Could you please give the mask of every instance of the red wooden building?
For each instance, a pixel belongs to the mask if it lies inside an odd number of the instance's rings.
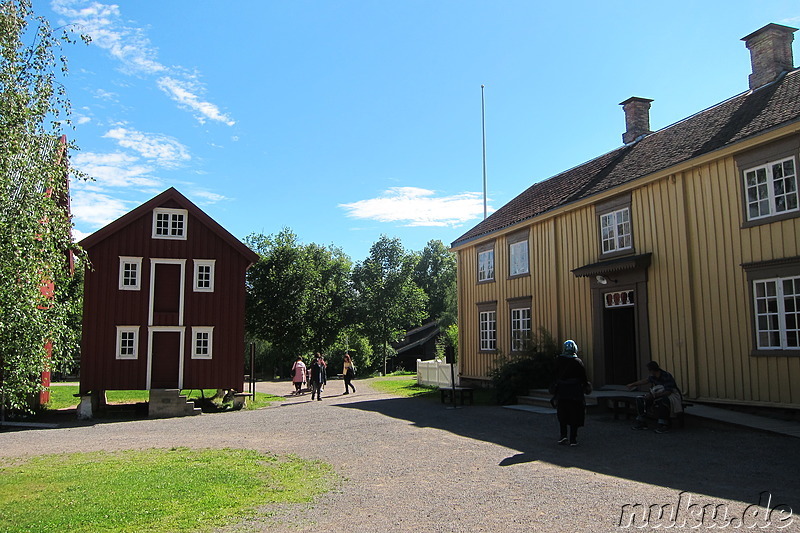
[[[244,369],[245,272],[259,257],[173,187],[80,241],[92,264],[85,277],[84,311],[81,353],[80,394],[97,396],[108,390],[198,389],[205,388],[242,390]]]

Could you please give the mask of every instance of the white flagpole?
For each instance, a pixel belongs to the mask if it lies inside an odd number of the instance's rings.
[[[485,85],[481,84],[481,89],[482,132],[483,163],[483,203],[484,219],[487,219],[487,176],[486,153],[486,143],[485,120],[485,98],[484,93]]]

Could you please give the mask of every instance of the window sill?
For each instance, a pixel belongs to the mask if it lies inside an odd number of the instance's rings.
[[[496,281],[493,277],[492,279],[481,280],[477,281],[478,286],[479,285],[484,284],[493,283]]]
[[[526,273],[517,274],[513,275],[509,275],[506,280],[511,280],[526,277],[530,277],[530,272],[526,272]]]
[[[751,220],[746,220],[741,224],[740,229],[745,229],[750,228],[781,221],[788,220],[795,218],[800,218],[800,210],[796,210],[789,212],[780,214]]]
[[[633,247],[622,250],[619,250],[605,253],[601,252],[599,256],[599,261],[621,257],[631,255],[635,255],[635,249]]]
[[[478,353],[483,354],[498,354],[497,349],[491,350],[483,350],[479,349]]]
[[[772,350],[758,349],[754,349],[749,353],[753,357],[800,357],[800,349],[790,349],[784,350],[780,349]]]

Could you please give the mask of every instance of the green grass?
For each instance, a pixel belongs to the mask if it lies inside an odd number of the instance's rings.
[[[323,463],[303,460],[293,456],[279,457],[249,450],[172,448],[39,456],[27,459],[0,462],[0,530],[10,532],[94,532],[175,532],[206,531],[258,515],[255,507],[270,504],[307,502],[330,489],[334,481],[333,468]]]
[[[52,410],[76,407],[80,399],[73,396],[78,393],[78,386],[67,385],[50,387],[50,401],[45,408]],[[107,400],[111,403],[137,403],[149,401],[149,393],[145,391],[133,390],[135,391],[107,391]],[[263,393],[256,393],[256,400],[248,402],[248,409],[255,409],[268,406],[274,401],[285,401],[284,397],[270,395]],[[198,398],[202,395],[200,390],[185,390],[181,392],[191,398]],[[201,392],[207,398],[212,398],[216,393],[216,389],[206,389]]]
[[[409,397],[415,397],[434,396],[437,389],[433,387],[424,386],[416,384],[416,377],[402,379],[384,379],[378,378],[370,382],[370,385],[377,390],[402,396]]]
[[[79,402],[79,398],[73,396],[79,392],[78,386],[68,385],[63,386],[50,386],[50,400],[46,406],[47,409],[54,410],[65,408],[73,408],[77,406]],[[149,392],[136,390],[135,391],[107,391],[107,400],[111,403],[136,403],[149,401]]]

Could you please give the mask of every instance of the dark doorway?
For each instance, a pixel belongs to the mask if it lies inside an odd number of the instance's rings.
[[[638,371],[637,367],[635,307],[622,307],[611,309],[604,309],[603,320],[604,324],[606,384],[623,385],[638,380]]]
[[[179,388],[179,378],[180,350],[181,336],[180,332],[170,332],[153,332],[151,360],[151,389],[175,389]]]
[[[181,276],[181,265],[177,264],[155,263],[153,298],[153,325],[178,325],[179,321]]]

